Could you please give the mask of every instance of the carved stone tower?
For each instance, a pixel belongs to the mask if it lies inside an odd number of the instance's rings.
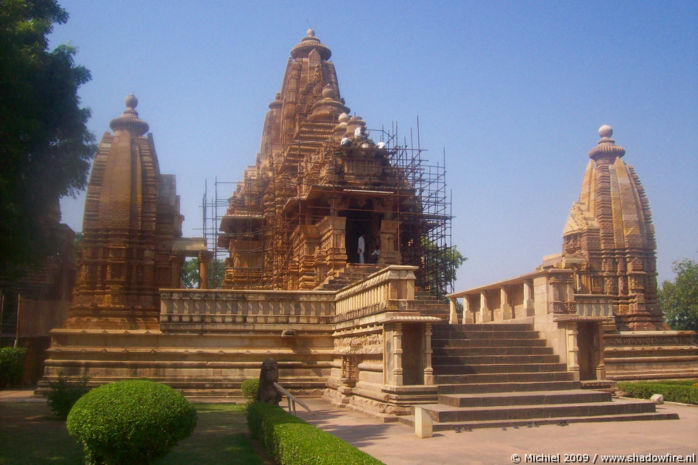
[[[269,106],[264,125],[261,146],[254,166],[248,168],[229,201],[229,208],[221,221],[218,245],[230,251],[223,287],[240,288],[309,289],[323,286],[347,270],[347,263],[352,264],[352,271],[370,271],[370,265],[403,264],[404,251],[419,241],[419,229],[424,223],[414,192],[399,171],[391,164],[385,144],[373,142],[368,136],[365,122],[358,116],[350,116],[339,91],[335,69],[330,59],[331,51],[315,37],[314,31],[308,30],[307,35],[291,50],[280,92]]]
[[[590,160],[585,173],[579,200],[573,204],[563,232],[563,255],[565,263],[576,270],[576,292],[582,294],[603,294],[612,297],[617,327],[622,330],[654,330],[666,328],[658,305],[656,273],[655,239],[649,204],[639,178],[632,167],[621,160],[626,151],[612,140],[613,129],[605,124],[599,129],[600,141],[589,153]]]
[[[177,287],[179,276],[173,276],[173,271],[180,272],[171,264],[171,251],[175,238],[181,236],[182,217],[179,213],[179,199],[176,193],[174,175],[160,175],[152,134],[145,135],[149,124],[139,119],[135,109],[138,101],[132,94],[125,99],[126,108],[121,116],[112,120],[110,126],[114,133],[107,132],[103,135],[93,166],[87,192],[83,224],[83,237],[79,246],[78,277],[73,294],[72,305],[65,328],[144,329],[157,328],[159,315],[159,287]]]

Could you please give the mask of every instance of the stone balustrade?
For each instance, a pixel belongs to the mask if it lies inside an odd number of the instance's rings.
[[[556,315],[571,315],[583,317],[613,317],[612,302],[604,295],[588,294],[579,294],[575,292],[573,271],[565,269],[548,268],[507,280],[447,295],[451,303],[450,324],[459,323],[457,301],[462,298],[463,306],[462,323],[483,323],[509,320],[549,314]]]
[[[393,265],[368,276],[368,278],[338,292],[314,290],[304,291],[247,290],[161,289],[160,327],[164,331],[229,331],[239,329],[243,324],[291,325],[296,326],[306,324],[333,324],[336,315],[342,320],[383,311],[408,310],[414,299],[415,267]]]
[[[336,300],[336,311],[337,319],[340,320],[386,311],[408,310],[414,299],[414,285],[415,277],[414,272],[418,267],[399,265],[391,265],[370,275],[365,279],[337,293]]]
[[[613,308],[611,300],[608,296],[596,294],[575,294],[575,314],[588,317],[613,317]]]
[[[239,329],[243,324],[291,325],[295,327],[306,324],[331,324],[334,314],[334,303],[335,293],[331,291],[288,291],[242,290],[161,289],[161,300],[160,325],[162,331],[229,331]]]

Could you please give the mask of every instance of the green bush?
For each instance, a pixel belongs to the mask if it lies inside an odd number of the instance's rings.
[[[289,414],[277,406],[260,402],[254,402],[249,405],[247,411],[248,426],[253,437],[261,441],[272,456],[275,462],[280,465],[331,465],[344,464],[367,465],[378,465],[383,463],[342,440],[309,424],[298,418]]]
[[[627,396],[632,397],[649,399],[654,394],[662,394],[666,401],[695,404],[698,404],[698,386],[688,385],[675,383],[653,382],[618,382],[618,389],[624,392]]]
[[[256,401],[259,388],[259,379],[248,379],[243,381],[241,385],[241,389],[243,396],[248,402],[252,402]]]
[[[58,381],[49,383],[49,390],[47,394],[47,403],[57,417],[63,420],[67,418],[69,412],[78,399],[88,392],[90,388],[87,384],[89,379],[85,377],[74,383],[69,383],[63,374],[59,374]]]
[[[168,386],[146,380],[127,380],[101,386],[92,390],[79,399],[72,408],[67,419],[67,427],[69,434],[83,444],[85,451],[85,462],[89,465],[103,464],[108,465],[149,464],[156,458],[164,455],[180,440],[190,435],[196,424],[196,412],[190,403],[179,393]]]
[[[24,364],[24,358],[27,352],[27,349],[23,347],[4,347],[0,349],[0,388],[15,385],[20,383]]]

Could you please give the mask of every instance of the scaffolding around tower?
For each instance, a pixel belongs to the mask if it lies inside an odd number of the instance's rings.
[[[378,142],[371,141],[371,149],[380,154],[378,158],[350,156],[350,163],[340,150],[328,143],[312,147],[300,143],[288,149],[285,157],[271,157],[248,168],[241,182],[233,183],[215,178],[211,195],[206,184],[202,203],[204,236],[215,260],[230,253],[225,267],[235,270],[237,282],[242,282],[253,288],[293,289],[298,288],[321,288],[340,274],[323,254],[322,247],[313,245],[309,225],[317,222],[324,216],[342,216],[346,244],[344,260],[340,265],[369,270],[380,264],[405,264],[418,266],[416,283],[428,292],[440,297],[453,290],[455,270],[451,228],[451,199],[446,187],[445,149],[440,160],[433,164],[425,156],[426,149],[421,148],[418,119],[416,129],[400,140],[397,122],[389,128],[368,130]],[[370,227],[353,231],[352,224],[368,223],[376,218],[381,227],[373,225],[374,241],[370,234],[363,257],[348,243],[356,241],[360,231],[367,231]],[[338,215],[334,207],[312,201],[320,197],[333,198],[348,195],[353,197]],[[382,185],[368,183],[371,173],[380,171],[385,181]],[[220,193],[232,184],[236,185],[232,196],[225,200]],[[390,218],[384,216],[385,204],[394,205]],[[385,247],[385,235],[394,238],[395,246]],[[396,230],[386,234],[386,224]],[[384,235],[382,251],[378,237]]]

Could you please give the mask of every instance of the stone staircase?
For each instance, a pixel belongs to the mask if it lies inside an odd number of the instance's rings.
[[[609,392],[581,389],[573,374],[566,371],[566,367],[531,327],[526,324],[440,325],[433,326],[432,342],[435,383],[438,387],[438,403],[421,405],[434,420],[433,430],[520,426],[536,426],[546,424],[565,424],[575,422],[676,419],[678,415],[657,413],[654,404],[648,401],[626,400],[612,400]],[[400,417],[401,422],[414,425],[414,416]]]

